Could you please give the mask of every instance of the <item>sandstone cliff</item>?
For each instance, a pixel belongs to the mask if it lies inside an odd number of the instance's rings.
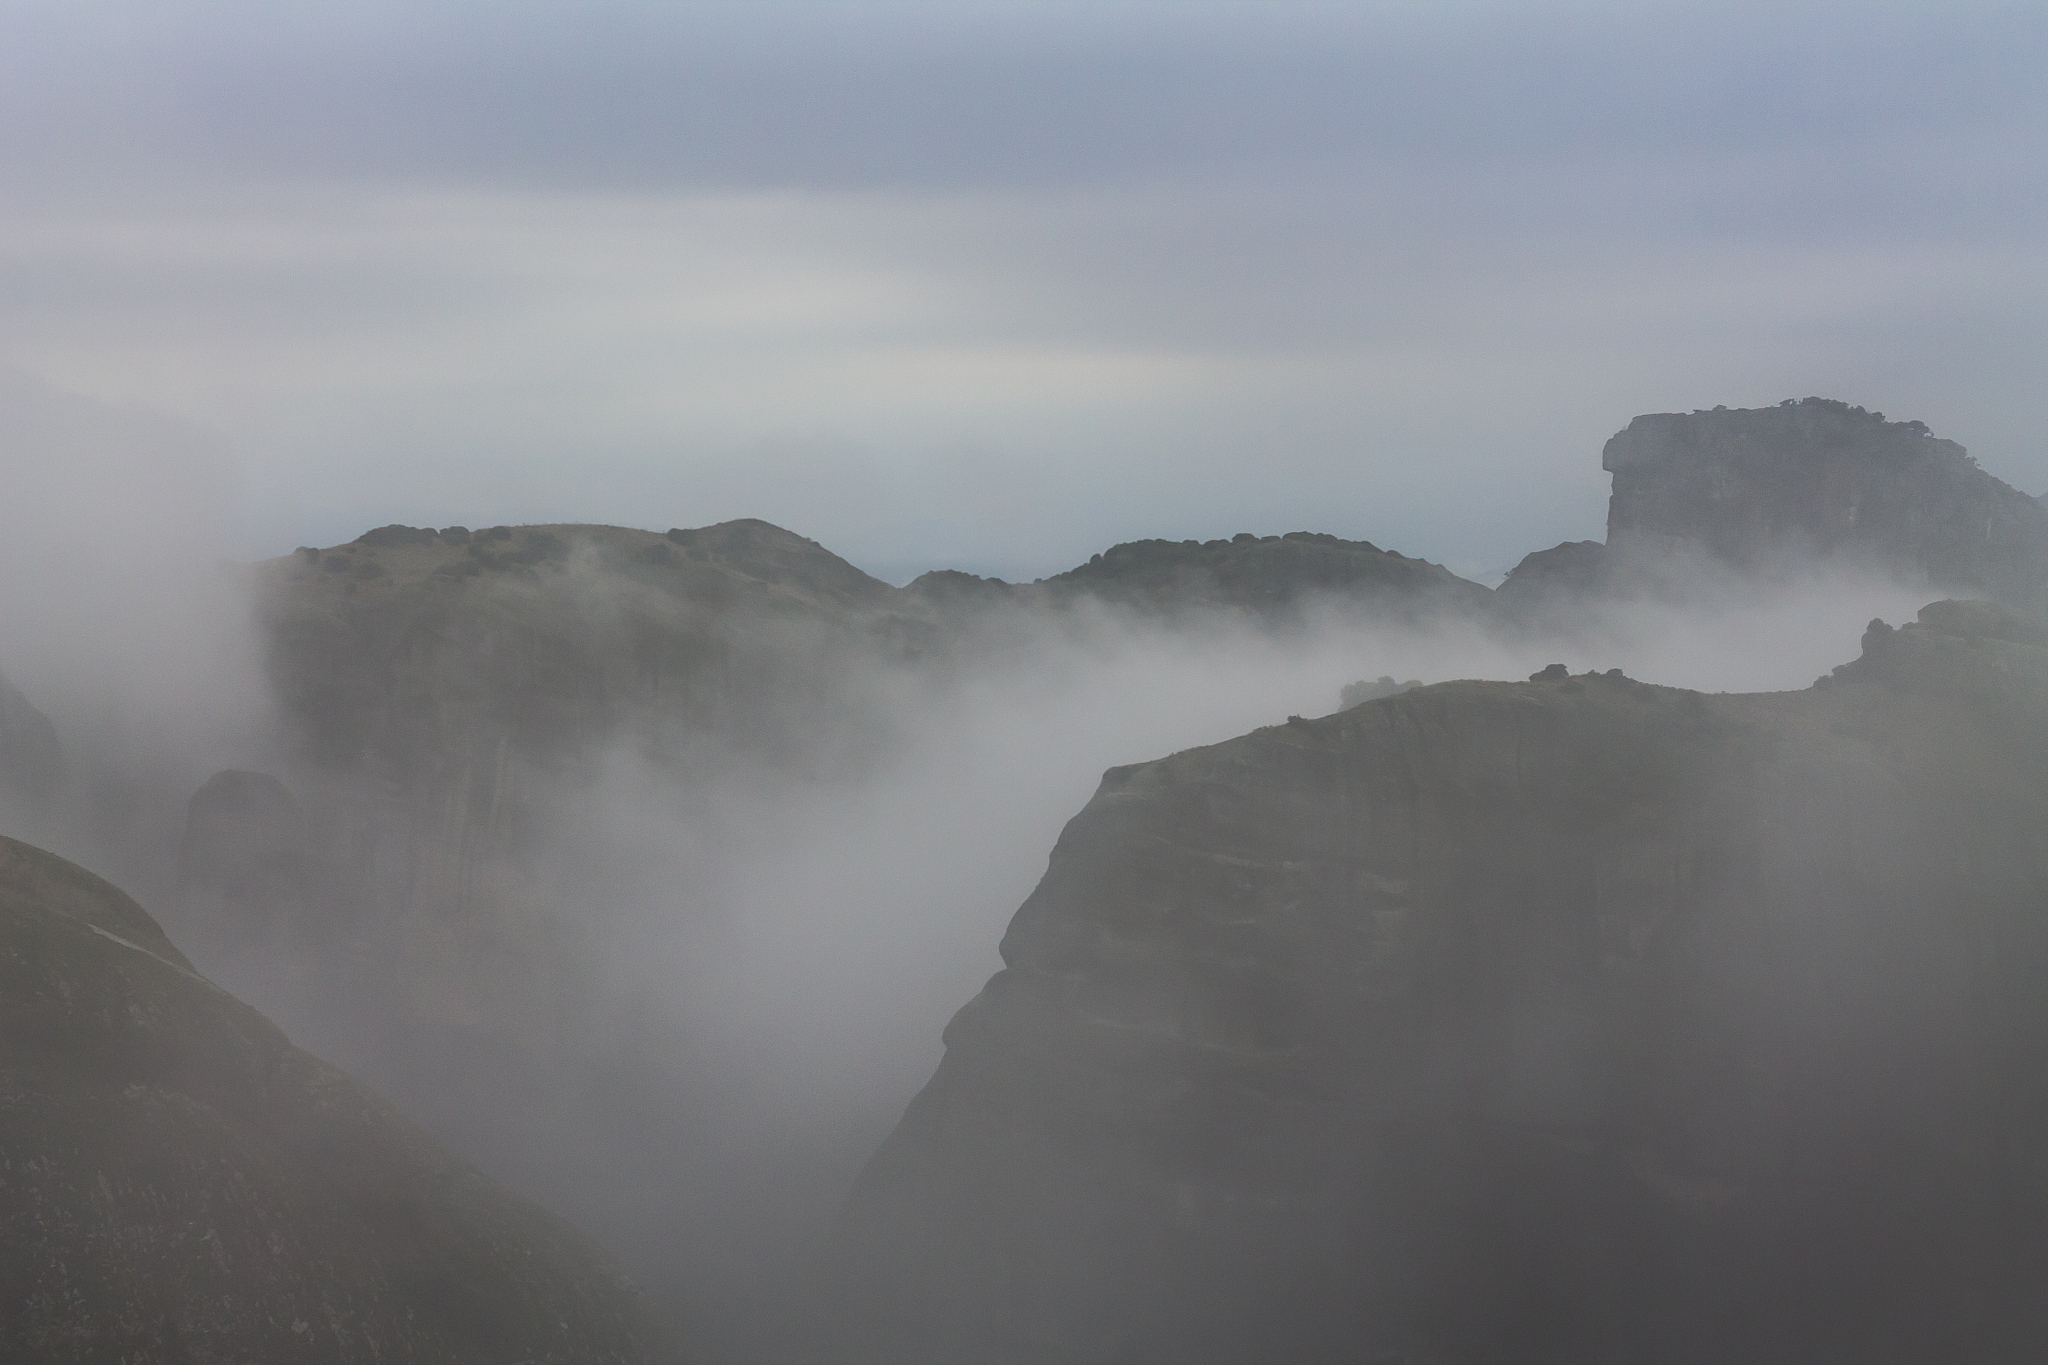
[[[1804,693],[1708,696],[1604,675],[1427,687],[1107,774],[1003,939],[1004,970],[951,1022],[944,1062],[860,1180],[830,1258],[838,1325],[828,1353],[890,1360],[1883,1361],[2030,1359],[2048,1347],[2048,1072],[2048,631],[1987,603],[1943,603],[1899,631],[1873,625],[1861,659]]]
[[[156,1364],[259,1361],[364,1362],[647,1362],[673,1359],[640,1301],[595,1248],[560,1221],[503,1191],[439,1148],[366,1089],[292,1046],[265,1018],[201,977],[133,900],[80,868],[25,844],[0,838],[0,1286],[0,1354],[12,1361]]]
[[[1882,572],[1942,590],[1985,596],[2036,611],[2048,606],[2048,509],[1981,469],[1960,445],[1936,437],[1918,421],[1896,422],[1838,401],[1810,398],[1764,409],[1640,415],[1605,445],[1602,465],[1613,476],[1606,545],[1580,541],[1527,557],[1503,586],[1504,599],[1525,604],[1591,591],[1640,591],[1661,569],[1684,574],[1692,556],[1742,572],[1766,571],[1819,558],[1849,568]]]

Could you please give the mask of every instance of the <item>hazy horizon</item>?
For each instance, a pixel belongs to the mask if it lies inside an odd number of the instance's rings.
[[[36,386],[163,418],[232,506],[220,548],[247,559],[345,540],[377,524],[596,522],[663,528],[754,516],[788,527],[891,582],[940,566],[1029,580],[1123,540],[1328,530],[1490,577],[1535,548],[1602,534],[1601,443],[1636,414],[1825,396],[1927,423],[2029,494],[2048,487],[2031,371],[2042,346],[2045,15],[2026,6],[784,5],[77,7],[10,3],[0,145],[0,365]],[[131,462],[169,459],[131,430]]]

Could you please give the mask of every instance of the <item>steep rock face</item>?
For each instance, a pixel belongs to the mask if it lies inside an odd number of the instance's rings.
[[[2048,1347],[2048,878],[2048,650],[2040,627],[1985,603],[1939,604],[1899,631],[1872,626],[1863,658],[1806,693],[1711,697],[1607,676],[1431,686],[1108,774],[1003,939],[1004,968],[947,1028],[945,1060],[863,1176],[841,1220],[831,1260],[841,1355],[903,1360],[1863,1361],[2030,1358]]]
[[[1935,588],[1986,596],[2037,612],[2048,605],[2048,509],[1980,469],[1959,444],[1934,437],[1920,421],[1896,422],[1839,401],[1811,398],[1770,408],[1639,415],[1603,449],[1603,468],[1613,475],[1606,542],[1570,542],[1526,556],[1498,590],[1502,604],[1518,612],[1563,608],[1589,597],[1686,594],[1697,571],[1772,572],[1824,557],[1843,567],[1883,573]]]
[[[807,540],[759,521],[661,533],[597,526],[374,528],[347,545],[305,549],[257,568],[270,674],[290,743],[263,774],[220,774],[192,798],[170,926],[198,962],[317,1049],[367,1078],[451,1144],[619,1245],[658,1294],[679,1281],[633,1248],[654,1245],[662,1201],[683,1199],[677,1145],[706,1144],[716,1086],[670,997],[618,987],[651,940],[669,950],[710,921],[688,852],[669,858],[648,829],[617,840],[642,793],[689,845],[688,812],[709,811],[723,786],[771,788],[859,772],[917,719],[903,698],[1099,627],[1098,598],[1156,613],[1243,608],[1275,620],[1320,592],[1390,612],[1420,612],[1443,600],[1483,609],[1490,595],[1435,566],[1327,537],[1245,538],[1200,549],[1120,547],[1069,583],[1018,586],[942,572],[898,592]]]
[[[292,1047],[266,1019],[200,976],[135,902],[91,874],[31,846],[0,838],[0,1285],[0,1354],[11,1360],[169,1362],[640,1362],[673,1359],[639,1301],[595,1249],[560,1221],[514,1198],[444,1152],[349,1078]]]
[[[1934,437],[1921,422],[1888,422],[1880,415],[1831,400],[1809,399],[1772,408],[1639,416],[1605,445],[1602,464],[1614,476],[1607,544],[1619,552],[1651,552],[1671,542],[1695,546],[1737,566],[1754,566],[1774,555],[1801,552],[1855,556],[1918,575],[1933,586],[1978,591],[2027,606],[2041,606],[2048,583],[2048,515],[2036,501],[1981,470],[1960,445]]]

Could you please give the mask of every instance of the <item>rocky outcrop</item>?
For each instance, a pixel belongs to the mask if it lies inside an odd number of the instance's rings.
[[[2032,1358],[2048,1347],[2048,1069],[2048,634],[1989,603],[1947,603],[1899,630],[1872,627],[1862,659],[1805,693],[1709,696],[1602,675],[1430,686],[1107,774],[1002,940],[1004,968],[947,1028],[945,1060],[864,1174],[842,1217],[831,1260],[839,1355],[893,1360],[1878,1361]]]
[[[1280,621],[1319,599],[1400,618],[1489,611],[1492,594],[1434,564],[1326,535],[1122,544],[1069,573],[1026,586],[954,573],[931,573],[900,592],[804,539],[760,521],[658,533],[611,527],[376,528],[345,546],[306,549],[260,567],[271,676],[302,764],[290,774],[300,808],[275,780],[223,774],[192,800],[177,926],[211,962],[253,941],[299,944],[329,984],[296,1000],[374,1001],[379,1028],[422,1040],[444,1032],[560,1052],[581,1006],[589,925],[563,926],[540,862],[559,864],[570,796],[614,753],[626,752],[685,781],[704,780],[735,759],[801,773],[822,762],[852,762],[886,736],[861,690],[882,673],[945,655],[1025,647],[1002,639],[1011,612],[1053,612],[1086,600],[1167,615],[1221,609]]]
[[[1619,586],[1610,579],[1610,556],[1606,544],[1595,541],[1564,542],[1550,549],[1529,554],[1509,574],[1496,591],[1501,601],[1518,610],[1566,608],[1575,603],[1614,594]]]
[[[621,795],[641,781],[669,811],[707,808],[729,776],[763,786],[857,773],[917,718],[901,698],[976,668],[1000,669],[1067,632],[1100,630],[1102,602],[1161,618],[1207,610],[1286,622],[1316,597],[1391,615],[1487,608],[1491,595],[1436,566],[1325,536],[1246,537],[1204,546],[1123,546],[1059,580],[1023,585],[942,572],[898,591],[804,538],[756,520],[660,533],[605,526],[377,527],[345,545],[306,548],[256,568],[268,667],[287,741],[264,758],[274,775],[222,773],[191,798],[169,925],[207,971],[391,1097],[460,1150],[615,1241],[648,1281],[668,1271],[637,1255],[663,1201],[682,1198],[672,1145],[714,1124],[693,1112],[710,1086],[668,999],[616,988],[623,945],[664,917],[693,924],[697,883],[653,871],[664,855],[618,845]]]
[[[1375,680],[1361,680],[1344,685],[1340,690],[1339,709],[1344,710],[1389,696],[1412,690],[1423,685],[1420,680],[1397,681],[1392,675],[1382,675]]]
[[[1112,604],[1171,614],[1222,608],[1281,618],[1318,603],[1348,611],[1409,620],[1440,615],[1486,616],[1492,608],[1491,593],[1436,564],[1323,533],[1296,532],[1263,538],[1244,532],[1228,540],[1190,541],[1149,540],[1119,544],[1078,567],[1042,581],[1049,593],[1059,599],[1087,596]]]
[[[1282,535],[1239,534],[1229,539],[1136,541],[1118,544],[1071,570],[1025,585],[943,569],[922,575],[903,590],[903,601],[953,624],[1017,610],[1059,610],[1094,604],[1171,622],[1205,613],[1235,613],[1269,625],[1295,625],[1305,611],[1321,608],[1349,615],[1410,622],[1437,617],[1486,618],[1493,608],[1492,593],[1436,564],[1324,533],[1292,532]]]
[[[219,1362],[645,1362],[674,1359],[637,1297],[595,1248],[559,1220],[513,1197],[438,1147],[362,1086],[295,1048],[267,1020],[202,977],[133,900],[85,871],[31,846],[0,838],[0,1285],[0,1356],[21,1361]]]
[[[1921,421],[1896,422],[1839,401],[1811,398],[1763,409],[1726,409],[1638,416],[1606,444],[1602,464],[1613,477],[1606,544],[1570,543],[1527,557],[1502,586],[1503,600],[1527,607],[1585,594],[1623,593],[1669,588],[1701,562],[1747,573],[1770,572],[1820,559],[1847,568],[1875,571],[1940,590],[1985,596],[2035,611],[2048,607],[2048,508],[1982,470],[1959,444],[1935,437]]]

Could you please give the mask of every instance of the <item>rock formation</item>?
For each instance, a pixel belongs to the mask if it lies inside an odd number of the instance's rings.
[[[2036,611],[2048,606],[2048,509],[1979,468],[1960,444],[1934,437],[1923,422],[1896,422],[1838,401],[1810,398],[1772,408],[1640,415],[1605,445],[1602,464],[1613,476],[1606,546],[1580,541],[1527,557],[1502,587],[1505,600],[1528,603],[1593,588],[1638,589],[1646,574],[1690,554],[1740,571],[1755,572],[1816,557],[1890,574],[1942,590],[1985,596]]]
[[[1436,564],[1322,533],[1294,532],[1281,536],[1256,537],[1248,533],[1208,542],[1151,540],[1119,544],[1081,566],[1044,581],[1047,587],[1060,594],[1087,594],[1109,602],[1169,613],[1218,606],[1271,615],[1295,610],[1319,598],[1351,610],[1406,619],[1461,612],[1484,616],[1491,608],[1490,593]]]
[[[1059,606],[1091,601],[1169,618],[1217,610],[1245,613],[1272,622],[1289,622],[1308,606],[1321,605],[1349,613],[1410,621],[1442,615],[1487,616],[1493,607],[1490,592],[1436,564],[1329,534],[1300,531],[1263,537],[1243,532],[1227,540],[1146,540],[1119,544],[1073,569],[1029,585],[1015,585],[945,570],[926,575],[909,585],[909,596],[946,605],[984,607],[999,603]]]
[[[222,772],[191,797],[169,926],[206,969],[325,1054],[366,1078],[460,1150],[624,1248],[658,1240],[646,1230],[663,1198],[677,1198],[675,1131],[709,1124],[691,1114],[708,1085],[669,1004],[616,986],[621,942],[653,921],[692,924],[691,890],[622,864],[597,798],[621,769],[681,807],[712,800],[726,776],[780,783],[855,772],[916,717],[877,696],[912,671],[914,687],[942,686],[946,670],[1019,657],[1059,631],[1094,629],[1093,601],[1162,618],[1213,610],[1280,623],[1319,593],[1366,611],[1412,617],[1438,608],[1485,611],[1491,595],[1440,568],[1366,545],[1309,535],[1118,547],[1070,574],[1030,586],[942,573],[899,591],[803,538],[760,521],[661,533],[602,526],[376,527],[345,546],[307,547],[255,570],[268,666],[287,740],[267,773]]]
[[[1897,631],[1873,625],[1862,658],[1803,693],[1710,696],[1603,675],[1433,685],[1107,774],[1002,940],[1004,967],[948,1026],[944,1061],[865,1172],[843,1215],[830,1260],[838,1356],[893,1360],[1580,1362],[2023,1360],[2048,1347],[2048,934],[2048,630],[1998,606],[1950,602]]]
[[[673,1359],[645,1308],[596,1249],[560,1221],[512,1196],[442,1150],[361,1085],[292,1046],[268,1020],[200,976],[134,901],[84,870],[28,845],[0,838],[0,1286],[0,1355],[14,1361],[156,1364],[263,1361],[456,1363],[657,1361]]]
[[[804,539],[759,521],[658,534],[612,527],[376,528],[346,546],[307,549],[260,567],[271,677],[302,762],[291,778],[302,812],[274,777],[222,774],[192,799],[177,926],[199,952],[275,939],[349,970],[324,993],[347,1002],[373,998],[386,1028],[416,1038],[450,1029],[554,1049],[574,1025],[588,925],[564,930],[539,863],[565,836],[561,797],[592,779],[608,754],[627,751],[687,781],[706,781],[735,756],[799,773],[822,761],[850,761],[887,738],[859,691],[879,672],[918,665],[967,639],[984,648],[1006,610],[1052,610],[1087,599],[1168,614],[1220,608],[1282,618],[1321,593],[1358,609],[1413,619],[1436,611],[1486,613],[1492,595],[1435,564],[1317,534],[1120,545],[1075,570],[1030,586],[939,572],[900,592]],[[360,975],[381,961],[382,981]]]
[[[1339,709],[1346,710],[1365,703],[1411,690],[1423,685],[1419,679],[1400,682],[1390,675],[1382,675],[1375,680],[1360,680],[1343,686],[1340,690]]]

